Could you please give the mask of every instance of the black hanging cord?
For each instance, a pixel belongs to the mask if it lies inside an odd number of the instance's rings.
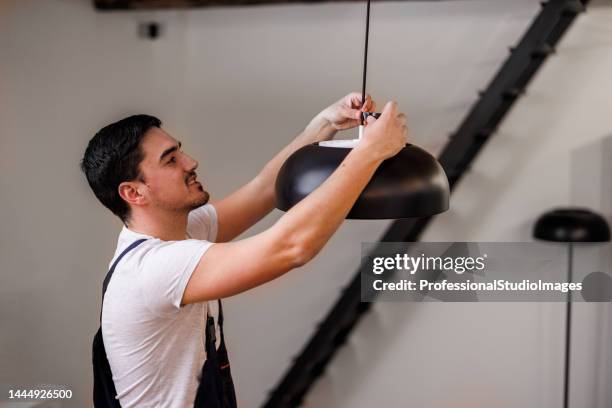
[[[572,303],[572,294],[569,290],[567,294],[566,311],[565,353],[564,360],[564,382],[563,405],[564,408],[568,408],[569,406],[570,369],[571,338]],[[572,267],[573,261],[573,243],[570,241],[568,249],[568,274],[567,281],[572,283],[573,275]]]
[[[366,88],[367,61],[368,51],[369,24],[370,16],[370,0],[367,0],[366,26],[365,40],[364,55],[363,74],[362,91],[362,97],[361,99],[362,103],[362,107],[365,102]],[[362,114],[361,119],[361,125],[364,125],[364,117]]]

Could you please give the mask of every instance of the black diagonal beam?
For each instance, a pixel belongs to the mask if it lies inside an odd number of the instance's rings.
[[[516,47],[511,48],[510,54],[452,136],[438,159],[447,173],[452,190],[456,186],[486,142],[493,136],[500,123],[549,55],[554,52],[555,46],[579,13],[583,11],[588,1],[552,0],[542,3],[541,11],[535,18]],[[306,345],[295,359],[264,405],[268,408],[283,407],[293,407],[299,405],[305,395],[365,312],[369,310],[371,303],[361,303],[360,274],[358,270],[353,279],[345,289]],[[432,218],[399,220],[395,221],[381,238],[379,242],[416,242]]]

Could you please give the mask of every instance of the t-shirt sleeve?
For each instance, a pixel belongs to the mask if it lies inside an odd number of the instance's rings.
[[[191,211],[188,216],[187,232],[191,238],[206,240],[212,242],[216,241],[218,226],[218,219],[215,207],[211,204],[207,204]]]
[[[148,250],[143,258],[141,270],[142,274],[139,278],[141,285],[143,299],[150,312],[160,316],[171,316],[180,310],[182,297],[188,282],[195,268],[204,254],[213,244],[208,241],[192,239],[177,241],[162,241]]]

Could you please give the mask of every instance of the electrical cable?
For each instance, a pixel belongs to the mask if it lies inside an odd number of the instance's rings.
[[[362,99],[361,97],[362,107],[365,102],[366,88],[367,65],[368,53],[369,26],[370,16],[370,0],[367,0],[366,24],[365,42],[364,51],[363,77],[362,88]],[[362,114],[361,119],[361,125],[364,125],[364,117]]]

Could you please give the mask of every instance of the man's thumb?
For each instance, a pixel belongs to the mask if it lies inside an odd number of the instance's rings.
[[[397,103],[394,101],[390,101],[384,106],[382,114],[383,116],[387,116],[391,115],[395,113],[397,109]]]

